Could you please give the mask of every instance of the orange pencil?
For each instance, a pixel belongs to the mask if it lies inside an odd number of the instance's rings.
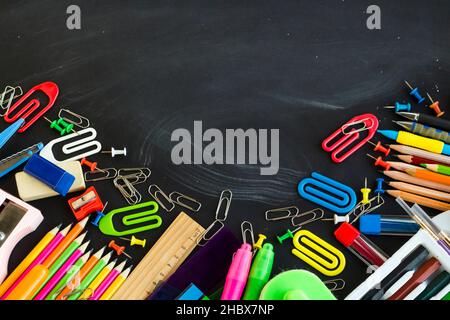
[[[53,251],[43,262],[42,265],[47,268],[51,268],[50,267],[58,258],[64,251],[78,236],[83,230],[88,220],[89,216],[77,223],[69,232],[66,236]]]
[[[386,192],[390,195],[394,197],[399,197],[403,198],[406,202],[416,203],[420,205],[435,209],[442,211],[445,211],[450,210],[450,204],[448,203],[443,202],[431,199],[410,193],[396,190],[386,190]]]
[[[424,169],[406,169],[405,172],[412,176],[423,179],[447,185],[450,185],[450,176],[448,176],[440,174]]]
[[[446,202],[450,202],[450,193],[440,191],[419,186],[403,182],[400,182],[392,181],[387,183],[388,185],[393,187],[398,190],[412,193],[426,197],[427,197]]]
[[[438,190],[450,193],[450,186],[443,184],[438,183],[423,179],[420,179],[399,171],[383,171],[383,174],[393,179],[413,184]]]
[[[103,247],[93,255],[89,258],[89,259],[82,267],[79,271],[77,275],[70,281],[56,298],[55,300],[65,300],[66,296],[75,289],[76,289],[78,283],[80,283],[83,279],[91,270],[94,267],[101,257],[105,249],[105,247]],[[108,254],[111,255],[111,252]]]

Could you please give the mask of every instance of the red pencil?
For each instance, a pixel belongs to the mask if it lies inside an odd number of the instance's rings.
[[[415,165],[419,165],[424,163],[437,164],[443,164],[441,163],[433,160],[422,158],[422,157],[407,155],[396,155],[396,157],[404,162]]]

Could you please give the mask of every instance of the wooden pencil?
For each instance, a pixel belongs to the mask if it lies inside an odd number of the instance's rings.
[[[390,145],[389,147],[393,150],[403,154],[425,158],[445,164],[450,165],[450,157],[445,155],[437,154],[432,152],[426,151],[420,149],[402,145]]]
[[[387,183],[389,186],[393,187],[398,190],[412,193],[434,199],[441,200],[446,202],[450,202],[450,193],[444,192],[423,187],[403,182],[393,181],[391,181]]]
[[[392,166],[390,167],[396,170],[403,171],[404,171],[407,169],[420,169],[422,168],[411,164],[401,162],[391,161],[386,161]]]
[[[400,155],[395,155],[398,159],[406,163],[412,164],[415,165],[420,165],[424,163],[435,164],[441,164],[440,162],[434,161],[433,160],[420,157],[416,156],[399,154]]]
[[[448,166],[438,164],[434,164],[424,163],[420,165],[425,168],[434,172],[439,173],[445,175],[450,175],[450,167]]]
[[[438,183],[427,180],[422,179],[411,176],[406,173],[392,170],[393,171],[384,171],[383,174],[395,180],[401,181],[417,185],[434,189],[446,192],[450,192],[450,186],[443,184]]]
[[[447,185],[450,185],[450,177],[445,175],[440,174],[424,169],[406,169],[405,172],[410,175],[423,179]]]
[[[394,197],[400,197],[406,201],[408,202],[415,203],[427,207],[442,211],[445,211],[450,210],[450,204],[448,203],[443,202],[431,199],[421,196],[406,192],[397,190],[386,190],[386,192],[390,195]]]

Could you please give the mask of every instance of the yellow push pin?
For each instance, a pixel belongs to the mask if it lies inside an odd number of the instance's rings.
[[[262,234],[258,234],[258,239],[256,243],[254,243],[253,248],[254,250],[258,250],[261,249],[264,241],[267,237],[266,236]]]
[[[125,238],[121,237],[119,238],[125,240],[130,241],[130,245],[132,246],[137,245],[142,246],[144,248],[146,244],[146,239],[143,239],[143,240],[136,238],[134,235],[130,238]]]
[[[363,198],[361,201],[362,204],[366,204],[370,203],[369,195],[371,191],[371,189],[369,188],[367,188],[367,178],[365,178],[365,181],[364,188],[360,189],[360,190],[362,194]]]

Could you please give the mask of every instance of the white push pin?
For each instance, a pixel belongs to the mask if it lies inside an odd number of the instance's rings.
[[[334,218],[330,218],[324,219],[321,220],[328,221],[334,221],[334,225],[335,224],[346,222],[349,223],[349,215],[341,216],[334,214]]]
[[[102,151],[102,153],[110,153],[112,157],[114,157],[118,155],[121,155],[126,156],[127,154],[127,150],[125,146],[122,150],[120,149],[114,149],[114,147],[111,147],[111,150]]]

